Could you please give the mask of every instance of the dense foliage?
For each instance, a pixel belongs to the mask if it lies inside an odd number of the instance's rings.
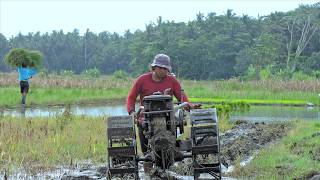
[[[44,66],[48,72],[64,72],[85,73],[90,69],[94,69],[103,74],[112,74],[116,72],[125,72],[135,76],[148,70],[148,66],[156,53],[166,53],[172,58],[173,70],[178,77],[189,79],[227,79],[233,77],[241,77],[245,79],[279,78],[283,79],[313,77],[320,78],[320,35],[319,31],[320,23],[320,3],[312,5],[302,5],[296,9],[285,13],[281,12],[272,13],[267,16],[253,18],[246,15],[238,16],[229,9],[225,15],[217,15],[213,12],[206,15],[198,13],[195,19],[187,23],[170,21],[163,21],[160,16],[155,23],[148,24],[145,31],[138,30],[134,32],[126,31],[122,36],[116,33],[103,32],[96,34],[88,30],[81,36],[76,28],[73,32],[65,33],[61,30],[43,34],[39,32],[26,35],[19,34],[8,39],[0,33],[0,60],[11,48],[25,48],[38,50],[45,55]],[[0,71],[6,71],[11,70],[0,61]]]

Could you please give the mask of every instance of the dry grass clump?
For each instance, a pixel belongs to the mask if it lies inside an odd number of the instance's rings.
[[[32,172],[38,172],[59,166],[60,165],[67,166],[71,166],[83,160],[90,159],[94,162],[105,162],[106,155],[106,151],[104,118],[76,117],[68,113],[63,113],[63,115],[49,118],[28,118],[24,119],[8,117],[0,117],[0,172],[8,171],[19,168]]]
[[[237,79],[229,79],[231,80],[217,81],[198,81],[182,80],[181,84],[186,88],[184,89],[202,88],[209,89],[213,91],[230,90],[250,90],[254,91],[259,90],[265,90],[274,92],[287,91],[319,92],[320,87],[320,80],[310,80],[306,81],[290,80],[272,80],[250,81],[241,81]],[[32,79],[32,84],[38,87],[50,87],[73,88],[102,88],[100,89],[108,88],[130,88],[134,80],[133,78],[119,79],[120,78],[115,79],[114,77],[110,76],[103,76],[99,78],[90,78],[79,75],[66,76],[50,74],[46,75],[40,73],[40,74]],[[9,73],[0,73],[0,86],[16,86],[18,76],[17,72],[13,72]]]
[[[274,92],[285,91],[302,91],[315,92],[319,91],[320,87],[320,79],[314,80],[307,80],[303,81],[295,80],[271,80],[249,81],[242,81],[238,79],[228,79],[230,80],[214,81],[189,81],[185,80],[182,84],[186,87],[196,88],[203,87],[208,87],[212,90],[266,90]]]
[[[118,88],[123,88],[130,87],[132,83],[132,79],[115,79],[112,77],[107,76],[103,76],[99,78],[88,78],[83,76],[77,75],[72,76],[50,75],[45,75],[39,74],[39,75],[32,78],[32,85],[34,86],[48,88],[48,87],[61,88],[95,88],[99,89]],[[10,73],[0,74],[0,86],[6,87],[11,86],[16,86],[17,84],[18,75],[17,72],[14,72]]]
[[[265,87],[271,89],[275,91],[285,90],[294,91],[312,91],[314,92],[320,89],[320,81],[319,79],[317,80],[310,80],[306,81],[290,80],[287,81],[283,80],[276,80],[278,81],[272,80],[254,81],[250,82],[253,87]]]

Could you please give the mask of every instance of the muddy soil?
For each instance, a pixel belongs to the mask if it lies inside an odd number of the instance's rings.
[[[224,167],[223,168],[224,172],[228,171],[227,167],[234,165],[236,160],[238,159],[242,162],[247,160],[257,151],[268,144],[277,140],[284,136],[289,129],[290,128],[287,123],[272,123],[268,124],[262,123],[250,123],[243,121],[237,121],[234,127],[223,134],[220,134],[220,140],[221,148],[220,146],[221,156],[221,162]],[[186,159],[170,169],[178,174],[185,175],[192,175],[192,163],[191,159]],[[205,160],[210,162],[214,157],[210,156],[205,158]]]
[[[238,121],[233,128],[223,134],[220,134],[221,150],[222,157],[221,158],[222,164],[226,167],[233,165],[238,158],[244,160],[253,155],[256,151],[265,146],[269,143],[273,142],[283,137],[290,128],[287,123],[272,123],[268,124],[262,123],[250,123],[243,121]],[[177,163],[169,169],[174,174],[187,177],[188,176],[192,176],[192,163],[191,159],[185,159],[184,161]],[[75,176],[63,176],[63,180],[74,179],[83,179]],[[214,157],[205,158],[209,161]],[[174,179],[174,177],[171,178]]]
[[[270,143],[274,142],[284,136],[291,127],[286,123],[272,123],[268,124],[262,123],[250,123],[243,121],[239,121],[233,128],[223,134],[220,134],[221,150],[221,160],[224,167],[224,172],[226,172],[227,167],[234,165],[235,161],[240,158],[242,161],[247,159],[253,156],[253,154]],[[106,175],[107,168],[103,166],[98,167],[93,165],[89,165],[88,167],[70,171],[66,171],[62,174],[55,174],[51,179],[75,180],[98,179],[106,179],[105,173]],[[184,178],[175,178],[173,177],[169,179],[189,179],[192,175],[192,163],[191,159],[185,159],[181,162],[179,162],[170,168],[172,176],[178,176]],[[139,176],[144,179],[143,170],[141,163],[139,166]],[[210,157],[205,159],[211,161]],[[42,176],[38,176],[40,180]],[[33,179],[37,179],[37,177],[33,177]]]
[[[223,165],[228,166],[233,165],[235,161],[238,158],[245,160],[255,152],[269,143],[273,142],[283,137],[287,132],[290,128],[287,123],[271,123],[267,124],[263,123],[248,123],[244,121],[238,121],[236,126],[221,135],[220,141],[221,143],[221,152],[222,156],[221,160]]]

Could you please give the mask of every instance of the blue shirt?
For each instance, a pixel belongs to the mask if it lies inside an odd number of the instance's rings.
[[[19,81],[25,80],[23,81],[28,81],[28,79],[30,79],[33,75],[37,74],[37,70],[34,68],[30,68],[18,67],[19,79]]]

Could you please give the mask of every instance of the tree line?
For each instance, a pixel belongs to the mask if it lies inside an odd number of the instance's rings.
[[[44,56],[44,70],[48,72],[60,72],[64,70],[71,71],[78,74],[90,69],[96,69],[105,74],[111,74],[120,70],[135,76],[148,70],[148,66],[151,62],[155,54],[162,53],[168,54],[171,58],[174,73],[179,77],[187,79],[226,79],[234,77],[238,77],[259,79],[268,76],[276,76],[286,78],[290,78],[297,73],[320,78],[320,2],[312,5],[301,5],[294,10],[287,12],[275,12],[265,16],[254,18],[247,15],[238,16],[230,9],[223,15],[218,15],[213,12],[206,15],[198,13],[193,21],[186,22],[163,21],[162,17],[158,17],[157,21],[147,24],[144,31],[140,30],[133,32],[127,31],[122,35],[106,31],[99,33],[92,32],[88,29],[82,36],[76,28],[73,32],[64,33],[62,30],[43,33],[38,32],[25,35],[19,34],[13,37],[7,38],[0,32],[0,71],[10,71],[10,68],[5,65],[3,60],[6,53],[12,48],[24,48],[41,51]]]

